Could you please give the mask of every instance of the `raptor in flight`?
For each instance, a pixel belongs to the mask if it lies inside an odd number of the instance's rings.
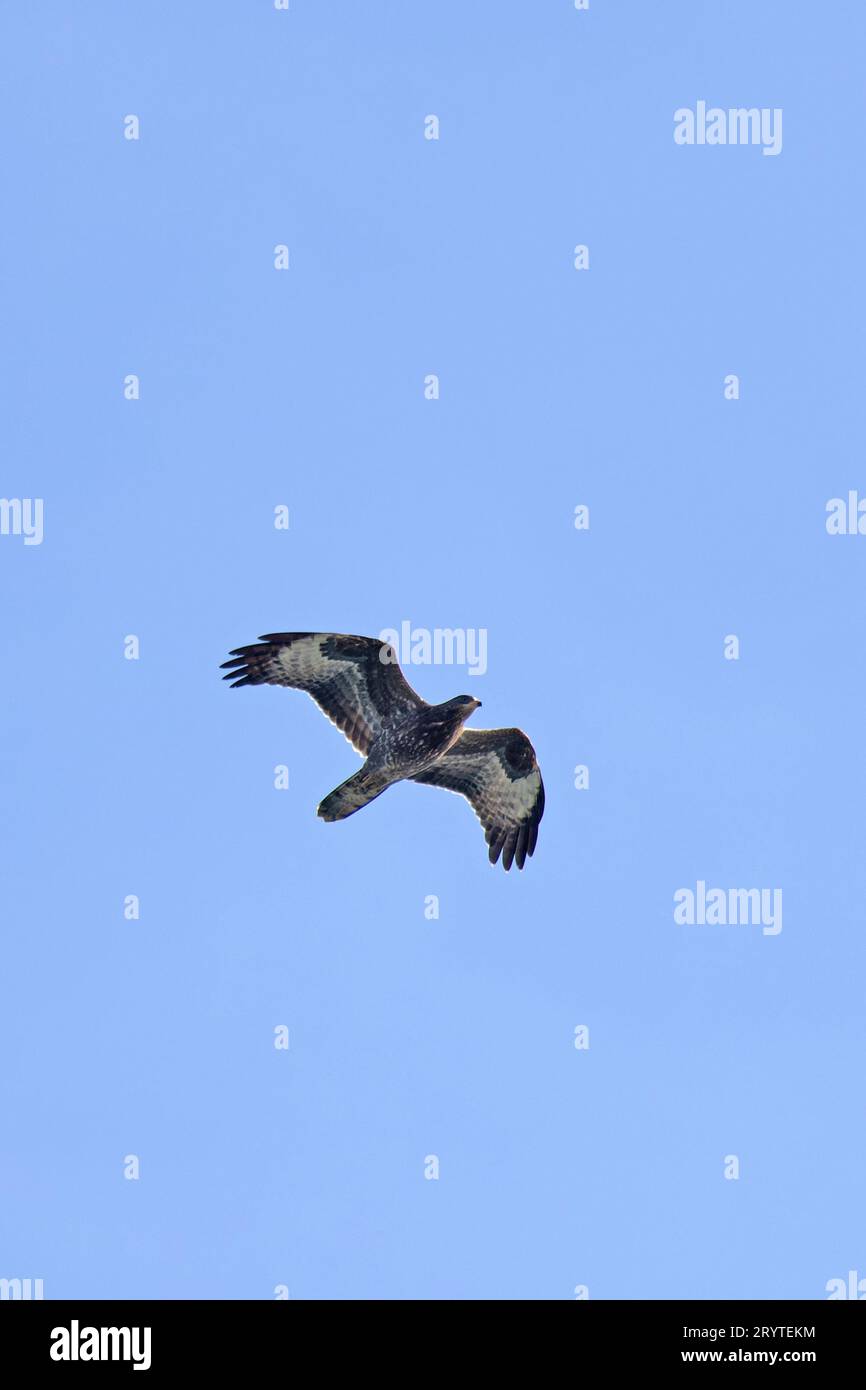
[[[533,747],[524,733],[516,728],[489,730],[464,729],[464,724],[481,702],[465,694],[435,705],[428,704],[407,684],[392,648],[376,638],[330,633],[277,633],[263,636],[258,643],[235,649],[223,667],[234,686],[277,684],[306,691],[365,759],[362,768],[325,797],[317,811],[326,822],[345,819],[383,793],[391,785],[403,779],[441,787],[466,797],[484,828],[491,864],[500,860],[507,871],[514,861],[521,870],[534,851],[544,807],[544,789]]]

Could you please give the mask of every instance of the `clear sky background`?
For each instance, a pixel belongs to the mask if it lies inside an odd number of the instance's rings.
[[[273,1298],[463,1298],[684,1297],[823,1298],[827,1280],[866,1269],[864,1212],[864,538],[827,535],[826,501],[866,485],[863,457],[863,6],[837,3],[573,3],[569,0],[392,1],[162,2],[10,5],[2,13],[2,496],[44,498],[44,543],[0,536],[2,700],[0,1277],[43,1278],[46,1297]],[[524,873],[493,870],[469,806],[431,788],[398,786],[344,825],[317,821],[316,802],[359,763],[305,695],[270,688],[229,691],[217,670],[230,648],[277,629],[376,633],[403,621],[488,630],[488,672],[413,667],[409,678],[432,701],[468,690],[485,702],[474,724],[522,726],[535,743],[548,794],[538,846]],[[783,151],[676,146],[672,112],[698,102],[783,108]],[[783,928],[676,926],[673,893],[697,883],[783,889]],[[576,243],[590,246],[590,271],[572,268]],[[126,374],[140,375],[140,401],[123,399]],[[440,375],[441,399],[424,400],[426,374]],[[724,400],[726,374],[740,375],[740,400]],[[273,269],[278,243],[290,246],[290,271]],[[140,921],[124,920],[126,895],[140,896]],[[726,635],[740,637],[740,661],[723,659]],[[140,141],[123,138],[126,115],[140,117]],[[423,139],[427,114],[442,122],[439,142]],[[590,530],[574,530],[576,505],[590,506]],[[273,789],[276,765],[289,766],[289,791]]]

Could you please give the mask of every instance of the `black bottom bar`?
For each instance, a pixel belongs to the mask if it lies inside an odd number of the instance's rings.
[[[405,1302],[383,1305],[367,1302],[166,1302],[10,1301],[0,1303],[0,1354],[4,1370],[49,1371],[49,1375],[98,1374],[98,1367],[150,1376],[188,1371],[215,1378],[270,1367],[283,1376],[307,1375],[314,1366],[323,1371],[343,1357],[356,1374],[369,1367],[410,1369],[391,1337],[418,1324],[423,1371],[431,1370],[439,1347],[445,1369],[453,1373],[453,1349],[445,1339],[451,1329],[468,1339],[487,1363],[496,1347],[509,1359],[515,1351],[538,1349],[534,1319],[543,1312],[548,1351],[565,1351],[584,1365],[591,1356],[599,1369],[663,1372],[675,1367],[804,1365],[826,1372],[857,1364],[866,1324],[862,1310],[831,1301],[765,1302],[586,1301],[560,1305],[525,1304],[491,1340],[488,1324],[497,1322],[502,1303],[473,1302],[436,1304]]]

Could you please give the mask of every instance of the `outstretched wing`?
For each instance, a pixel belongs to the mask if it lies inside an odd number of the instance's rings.
[[[233,687],[266,683],[305,690],[360,753],[366,756],[374,739],[387,723],[426,705],[404,678],[393,649],[380,639],[333,633],[277,633],[263,636],[258,643],[233,650],[233,659],[222,664]]]
[[[544,787],[532,744],[522,731],[512,728],[492,730],[464,730],[459,739],[433,766],[413,779],[417,782],[439,786],[466,797],[484,827],[491,863],[496,863],[501,853],[503,866],[507,872],[515,859],[519,869],[523,869],[526,857],[533,855],[544,808]]]

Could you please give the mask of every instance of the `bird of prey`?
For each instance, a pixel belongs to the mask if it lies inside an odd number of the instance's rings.
[[[306,691],[366,761],[360,770],[327,795],[318,807],[318,815],[327,822],[345,819],[382,794],[391,785],[404,779],[440,787],[466,797],[483,826],[492,864],[500,859],[507,872],[515,861],[520,870],[534,851],[545,800],[542,780],[532,744],[523,732],[515,728],[488,730],[464,729],[465,722],[482,702],[464,694],[439,704],[429,705],[408,685],[392,648],[380,639],[333,633],[276,633],[263,636],[258,643],[235,649],[223,666],[233,687],[271,683]]]

